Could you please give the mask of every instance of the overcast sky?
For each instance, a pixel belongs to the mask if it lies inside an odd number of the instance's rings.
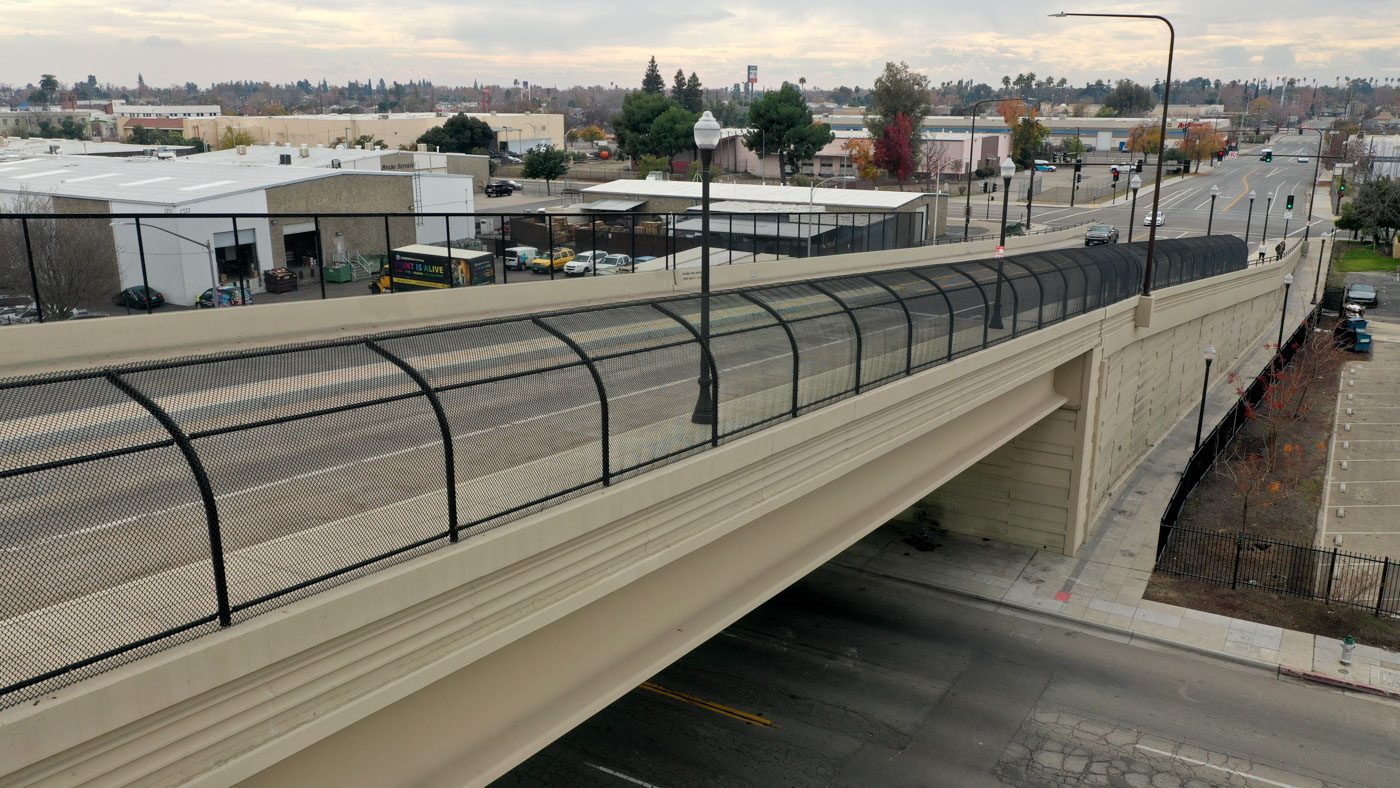
[[[52,72],[67,84],[93,73],[99,82],[134,85],[139,71],[150,86],[243,79],[271,82],[429,79],[438,84],[509,83],[516,79],[546,86],[607,84],[638,87],[646,61],[653,54],[668,82],[677,68],[696,72],[708,88],[742,82],[746,64],[757,64],[760,87],[806,77],[808,87],[870,86],[886,60],[904,60],[937,83],[966,78],[993,83],[1023,71],[1068,78],[1071,83],[1128,77],[1148,84],[1165,73],[1166,27],[1152,20],[1050,19],[1045,14],[1060,10],[1163,14],[1177,29],[1174,76],[1222,78],[1292,76],[1327,83],[1340,76],[1400,79],[1400,3],[1395,0],[1262,0],[1069,3],[1028,0],[879,0],[867,3],[819,0],[716,0],[710,3],[640,0],[500,2],[297,0],[0,0],[0,82],[22,85]]]

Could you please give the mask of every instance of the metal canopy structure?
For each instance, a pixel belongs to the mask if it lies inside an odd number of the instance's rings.
[[[1142,283],[1145,244],[1059,250],[734,289],[711,294],[709,335],[702,334],[700,295],[688,295],[293,345],[0,381],[0,498],[7,502],[0,542],[0,598],[7,600],[0,633],[0,707],[9,706],[379,569],[461,540],[653,468],[1072,317],[1133,297]],[[1159,242],[1156,286],[1197,280],[1245,268],[1248,249],[1237,237],[1217,236]],[[705,364],[718,417],[705,425],[692,422],[699,365]]]

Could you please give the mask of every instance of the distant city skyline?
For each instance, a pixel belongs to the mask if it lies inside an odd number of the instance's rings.
[[[0,34],[0,82],[23,86],[53,72],[65,86],[94,74],[100,82],[135,86],[139,72],[151,87],[244,80],[269,82],[427,79],[439,85],[511,84],[514,79],[557,88],[598,85],[637,88],[648,59],[654,55],[668,83],[677,68],[696,73],[707,88],[725,88],[744,80],[747,64],[757,64],[760,89],[805,77],[809,88],[869,87],[888,60],[905,61],[935,84],[966,79],[998,86],[1002,76],[1028,72],[1066,78],[1071,85],[1126,77],[1148,85],[1164,76],[1168,30],[1156,21],[1046,18],[1061,7],[1030,0],[1004,0],[982,6],[895,0],[868,7],[868,16],[855,16],[851,3],[787,0],[704,7],[617,0],[607,5],[538,0],[523,7],[419,0],[388,6],[353,0],[305,0],[292,4],[208,0],[195,6],[159,0],[130,0],[119,7],[95,0],[0,0],[7,31]],[[1391,0],[1342,0],[1328,4],[1286,0],[1245,0],[1225,6],[1182,1],[1154,4],[1116,3],[1067,10],[1163,14],[1177,29],[1174,78],[1241,79],[1294,77],[1331,85],[1338,76],[1400,80],[1400,19]]]

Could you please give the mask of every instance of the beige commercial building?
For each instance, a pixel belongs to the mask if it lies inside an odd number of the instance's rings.
[[[252,135],[254,143],[299,146],[333,145],[337,140],[354,140],[367,135],[393,149],[414,145],[422,134],[445,123],[453,115],[449,113],[378,113],[310,115],[190,117],[182,119],[184,137],[197,137],[216,148],[226,129],[232,128]],[[483,120],[495,131],[500,147],[513,151],[524,151],[548,143],[562,149],[564,143],[564,120],[561,114],[535,113],[493,113],[464,113]]]

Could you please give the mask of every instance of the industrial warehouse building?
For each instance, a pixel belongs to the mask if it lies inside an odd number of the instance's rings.
[[[474,223],[419,216],[314,218],[316,214],[359,213],[472,212],[474,205],[472,176],[401,173],[301,167],[245,167],[148,158],[132,159],[39,155],[0,158],[0,211],[13,212],[21,206],[44,213],[143,214],[137,219],[89,220],[38,219],[30,225],[54,224],[62,253],[39,251],[36,262],[44,281],[73,280],[102,282],[101,292],[85,294],[82,300],[109,306],[117,290],[146,283],[163,293],[170,304],[191,305],[215,282],[241,282],[255,293],[263,289],[263,272],[285,268],[300,278],[316,278],[324,264],[387,255],[390,249],[409,244],[446,242],[449,228],[455,243],[474,238]],[[22,244],[0,243],[0,290],[28,292],[28,264]],[[285,213],[283,218],[246,219],[206,218],[198,214]]]

